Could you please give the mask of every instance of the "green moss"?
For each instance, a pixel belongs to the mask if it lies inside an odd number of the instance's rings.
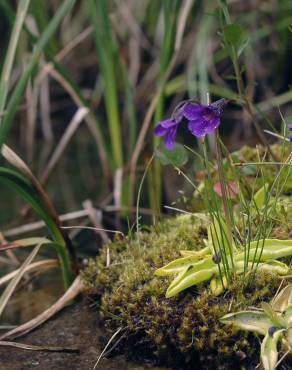
[[[120,342],[119,349],[129,353],[140,353],[147,357],[158,359],[162,362],[187,366],[199,360],[204,368],[211,360],[213,368],[238,368],[246,362],[242,358],[248,355],[248,363],[253,359],[258,360],[258,343],[251,335],[239,334],[232,328],[219,323],[219,318],[228,312],[246,308],[251,305],[256,305],[263,300],[270,300],[276,291],[279,281],[275,276],[263,274],[258,276],[253,286],[243,293],[238,281],[225,296],[215,297],[203,286],[192,288],[171,300],[164,297],[168,281],[154,276],[155,269],[178,257],[180,249],[200,249],[203,245],[202,238],[206,237],[206,227],[201,220],[188,216],[181,216],[163,223],[148,233],[143,233],[133,240],[118,240],[107,245],[96,260],[91,260],[87,269],[83,271],[83,277],[90,292],[100,297],[99,302],[100,308],[108,334],[108,339],[120,327],[125,328],[123,341]],[[106,267],[109,252],[111,264]]]
[[[165,299],[165,292],[170,280],[154,276],[153,271],[180,256],[179,250],[198,250],[204,247],[203,239],[207,237],[207,223],[197,217],[184,215],[161,223],[155,227],[132,238],[117,239],[105,246],[96,260],[91,260],[82,275],[89,293],[95,295],[107,334],[106,341],[118,328],[123,327],[122,333],[123,337],[116,349],[134,357],[138,354],[143,357],[186,369],[197,367],[200,362],[203,368],[214,369],[229,369],[254,368],[259,360],[259,341],[251,334],[237,332],[234,328],[220,323],[218,319],[227,313],[245,309],[250,306],[256,306],[262,301],[268,301],[274,296],[279,284],[279,279],[274,275],[263,273],[257,275],[253,285],[242,291],[242,282],[239,277],[225,294],[215,298],[204,285],[190,288],[172,299]],[[287,196],[282,198],[282,211],[277,212],[271,225],[270,236],[285,239],[291,237],[291,202]],[[239,232],[243,231],[239,222]],[[252,226],[257,229],[257,222]]]

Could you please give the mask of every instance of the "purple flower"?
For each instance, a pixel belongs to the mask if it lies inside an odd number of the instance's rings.
[[[171,118],[159,122],[157,126],[155,128],[154,132],[156,136],[164,137],[164,140],[165,146],[168,150],[172,150],[175,144],[175,141],[178,127],[184,116],[183,113],[183,109],[186,104],[186,102],[181,102],[176,108],[173,113]]]
[[[220,117],[224,107],[228,102],[224,99],[220,99],[220,100],[209,105],[203,105],[190,103],[185,106],[183,112],[184,116],[188,121],[188,127],[192,134],[197,137],[202,137],[213,132],[217,129],[220,124]]]
[[[288,124],[288,128],[290,131],[290,142],[292,142],[292,123],[290,124]]]
[[[165,119],[167,120],[160,121],[158,125],[155,128],[154,132],[156,136],[164,137],[164,139],[165,147],[170,150],[173,149],[173,148],[175,144],[175,140],[177,132],[178,124],[179,126],[180,121],[177,122],[175,119]]]
[[[227,103],[227,99],[221,99],[209,105],[203,105],[196,103],[195,103],[193,99],[186,101],[182,101],[175,109],[170,119],[160,121],[156,127],[154,132],[156,136],[164,137],[164,142],[167,149],[171,150],[174,146],[178,128],[184,117],[188,122],[188,128],[193,135],[197,137],[203,137],[207,134],[209,134],[216,130],[220,124],[220,117],[224,107]]]

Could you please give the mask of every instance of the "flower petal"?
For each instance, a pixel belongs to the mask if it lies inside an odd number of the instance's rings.
[[[176,123],[175,119],[165,119],[167,120],[160,121],[157,126],[156,126],[154,130],[154,134],[157,136],[165,136],[170,129],[175,126],[177,126],[177,121]]]
[[[205,107],[201,105],[197,104],[189,103],[185,105],[183,109],[183,113],[184,117],[191,121],[200,118],[204,112]]]
[[[205,132],[208,134],[214,132],[216,128],[220,125],[220,118],[219,116],[215,116],[214,118],[208,121],[206,119],[205,122],[206,123]]]
[[[177,125],[177,123],[175,119],[167,119],[165,120],[159,122],[159,123],[163,128],[167,128],[167,129],[172,127],[176,125]]]
[[[170,129],[165,128],[160,124],[159,124],[155,127],[154,132],[154,134],[157,136],[164,136],[167,132]]]
[[[193,120],[189,121],[188,126],[188,128],[194,136],[198,137],[202,137],[206,135],[206,124],[205,120],[201,119],[196,119],[198,120]]]
[[[291,132],[290,137],[290,142],[292,142],[292,124],[288,124],[288,128]]]
[[[164,137],[164,140],[165,146],[168,150],[172,150],[175,144],[175,140],[177,132],[177,126],[175,126],[168,129],[168,130]]]

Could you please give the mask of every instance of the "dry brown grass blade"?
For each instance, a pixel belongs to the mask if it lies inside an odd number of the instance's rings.
[[[19,269],[18,272],[9,283],[0,297],[0,316],[1,316],[10,298],[14,292],[16,288],[16,287],[23,276],[25,272],[25,270],[30,264],[36,256],[39,250],[43,243],[41,241],[33,250],[26,259],[22,265]]]
[[[14,237],[18,235],[26,233],[40,229],[45,227],[45,223],[42,221],[39,221],[35,222],[22,225],[6,230],[5,230],[1,233],[6,237]],[[86,217],[88,216],[88,212],[85,210],[79,210],[60,215],[59,217],[62,222],[64,221],[68,221]]]
[[[42,324],[52,317],[74,299],[77,295],[83,291],[84,287],[79,275],[74,281],[70,287],[60,299],[54,304],[49,308],[39,315],[33,319],[21,325],[16,328],[9,331],[1,336],[0,340],[3,340],[7,338],[15,338],[26,334]]]
[[[45,185],[51,173],[57,164],[65,149],[74,134],[85,117],[89,113],[88,109],[84,107],[80,107],[76,112],[73,117],[61,139],[58,144],[49,162],[43,172],[40,178],[40,182]]]
[[[40,346],[22,343],[17,342],[5,341],[0,341],[0,346],[14,347],[15,348],[33,351],[37,351],[56,352],[65,352],[74,353],[79,352],[79,349],[74,347],[65,347],[45,346]]]
[[[96,119],[91,112],[85,117],[85,121],[96,142],[97,148],[101,162],[102,168],[106,178],[109,182],[111,179],[111,171],[108,163],[108,159],[105,148],[103,144],[102,139],[98,130],[96,122]],[[83,102],[70,85],[56,69],[51,69],[49,73],[50,73],[51,77],[55,79],[64,89],[70,96],[75,103],[79,108],[84,106]]]
[[[51,267],[58,266],[59,264],[58,260],[54,259],[50,259],[46,260],[43,260],[32,263],[29,265],[24,269],[24,273],[26,273],[45,268],[49,268]],[[0,286],[1,286],[5,284],[15,277],[19,272],[19,269],[17,269],[13,271],[0,278]]]
[[[6,160],[13,166],[17,168],[26,178],[30,180],[31,183],[37,191],[45,206],[47,211],[56,224],[56,225],[60,225],[60,221],[57,213],[55,209],[43,188],[40,183],[26,164],[11,148],[4,144],[1,149],[1,153]]]

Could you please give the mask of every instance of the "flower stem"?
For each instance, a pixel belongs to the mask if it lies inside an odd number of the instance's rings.
[[[216,144],[216,151],[218,167],[218,173],[219,179],[222,195],[223,208],[226,221],[228,245],[231,259],[232,266],[234,269],[233,252],[233,248],[232,250],[233,245],[232,228],[232,224],[229,210],[226,186],[224,179],[223,165],[221,149],[220,148],[220,141],[218,129],[217,129],[215,134],[216,138],[215,142]]]

